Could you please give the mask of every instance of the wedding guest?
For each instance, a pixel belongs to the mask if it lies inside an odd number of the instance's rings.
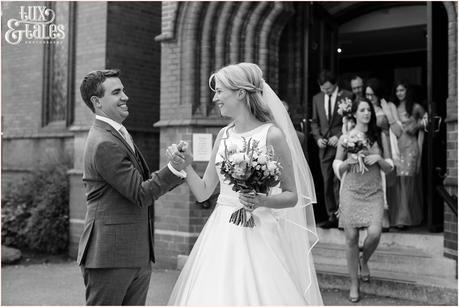
[[[413,101],[413,94],[411,88],[407,82],[399,81],[395,83],[393,94],[393,100],[397,108],[397,113],[399,120],[392,124],[391,129],[396,136],[396,141],[391,143],[393,147],[398,147],[395,151],[394,161],[396,168],[396,174],[395,195],[397,199],[396,203],[390,208],[390,215],[391,225],[401,229],[405,229],[409,226],[419,225],[423,219],[423,194],[422,181],[420,169],[422,153],[422,147],[426,122],[425,113],[424,109],[420,104]]]
[[[350,83],[352,92],[355,96],[356,97],[364,97],[364,82],[362,78],[358,75],[354,75],[351,79]]]
[[[368,262],[379,243],[382,226],[384,199],[384,195],[381,170],[386,173],[391,171],[393,167],[389,155],[387,141],[382,140],[380,130],[376,124],[376,117],[373,105],[368,99],[356,97],[352,106],[352,113],[356,121],[356,126],[348,133],[340,137],[336,157],[333,164],[335,174],[341,180],[340,201],[340,213],[339,224],[344,228],[346,240],[346,259],[351,282],[349,299],[353,304],[360,300],[358,273],[360,267],[361,281],[370,282],[370,272],[368,266]],[[367,235],[364,241],[362,254],[359,258],[359,232],[362,228],[367,230]],[[351,139],[353,137],[355,145],[362,144],[362,149],[353,151]]]
[[[318,225],[325,229],[338,227],[338,219],[336,215],[339,201],[339,181],[333,173],[332,164],[335,157],[338,140],[342,133],[343,122],[342,117],[337,111],[339,100],[352,97],[352,93],[345,90],[341,90],[338,86],[336,77],[334,73],[325,69],[319,75],[317,80],[321,91],[313,97],[313,108],[311,126],[311,132],[319,148],[319,157],[324,188],[325,204],[328,216],[328,220]]]
[[[182,170],[192,161],[179,154],[174,154],[166,166],[155,172],[150,171],[141,152],[122,123],[129,115],[127,96],[118,70],[99,70],[88,73],[83,79],[80,89],[82,99],[95,116],[94,122],[89,131],[84,150],[83,161],[83,180],[87,209],[84,227],[79,243],[77,262],[80,266],[84,281],[87,305],[145,305],[152,270],[151,263],[155,261],[153,246],[154,222],[153,201],[182,182],[186,174]]]
[[[381,81],[376,78],[371,78],[367,80],[365,88],[365,95],[367,99],[371,101],[375,110],[377,126],[381,129],[383,138],[385,143],[390,145],[390,127],[389,123],[393,123],[397,121],[397,111],[395,105],[391,102],[386,101],[384,98],[384,87]],[[388,231],[390,226],[388,209],[391,205],[397,202],[394,189],[395,181],[395,172],[390,172],[384,176],[383,183],[385,194],[385,206],[383,224],[383,230],[384,232]],[[391,152],[389,146],[389,153]]]
[[[186,168],[187,176],[186,181],[197,200],[208,198],[220,182],[220,194],[215,209],[207,221],[196,242],[179,277],[169,300],[169,305],[323,305],[322,299],[318,285],[309,243],[315,233],[314,212],[308,212],[315,200],[313,180],[289,116],[278,97],[263,79],[261,69],[254,63],[240,63],[222,68],[210,77],[209,84],[214,93],[213,101],[222,115],[232,118],[232,123],[222,129],[217,136],[209,163],[202,178],[194,170],[192,166]],[[224,178],[223,164],[230,152],[238,152],[238,158],[244,157],[239,151],[249,149],[248,140],[256,141],[260,160],[270,152],[278,158],[282,165],[280,177],[280,189],[267,194],[234,191],[235,185]],[[255,223],[246,224],[246,216],[244,209],[249,212]],[[174,154],[173,148],[168,148],[168,155]],[[232,218],[236,212],[240,213],[239,218]]]

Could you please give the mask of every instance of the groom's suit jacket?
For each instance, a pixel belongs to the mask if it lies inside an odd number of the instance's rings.
[[[311,132],[315,140],[317,141],[321,138],[329,139],[330,137],[335,136],[340,137],[342,133],[342,116],[337,113],[338,105],[340,100],[346,97],[350,99],[352,98],[352,93],[346,90],[341,90],[339,89],[334,106],[331,121],[327,118],[325,110],[325,94],[321,92],[317,94],[313,97],[313,109],[311,125]],[[324,149],[320,149],[319,154],[322,157],[330,146]]]
[[[142,155],[136,146],[134,152],[125,140],[111,125],[96,119],[88,134],[84,151],[84,167],[83,180],[85,188],[87,209],[83,233],[80,238],[77,262],[87,268],[97,268],[140,267],[148,265],[150,261],[154,261],[153,245],[154,241],[154,222],[153,201],[183,181],[182,179],[172,173],[167,166],[156,172],[150,174],[148,167]]]

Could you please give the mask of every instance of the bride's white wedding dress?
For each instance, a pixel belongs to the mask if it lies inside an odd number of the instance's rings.
[[[286,234],[284,230],[286,221],[280,217],[280,210],[274,210],[267,208],[257,208],[253,213],[255,224],[253,228],[244,227],[229,223],[230,215],[242,206],[238,199],[238,195],[224,179],[220,173],[220,169],[216,165],[220,183],[220,194],[215,208],[204,227],[191,252],[174,288],[169,301],[168,305],[322,305],[322,300],[317,282],[311,254],[304,253],[304,257],[308,257],[307,262],[310,281],[299,281],[296,272],[297,263],[289,257]],[[225,128],[224,135],[219,147],[216,162],[221,161],[224,148],[223,139],[226,139],[226,144],[234,143],[241,149],[243,137],[259,140],[259,146],[266,151],[266,139],[268,131],[272,124],[264,124],[248,132],[239,134],[234,132],[234,127]]]

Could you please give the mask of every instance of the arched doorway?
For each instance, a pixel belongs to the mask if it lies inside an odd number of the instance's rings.
[[[446,170],[447,153],[446,126],[444,122],[440,125],[439,118],[446,118],[447,102],[451,90],[448,86],[448,47],[448,16],[443,3],[398,3],[390,2],[363,3],[349,2],[345,3],[315,2],[308,4],[292,2],[293,12],[286,24],[279,41],[279,81],[279,95],[289,103],[293,121],[297,128],[309,135],[309,122],[312,106],[312,96],[319,91],[316,81],[316,77],[319,71],[325,68],[335,70],[341,78],[341,87],[349,88],[350,76],[357,73],[365,78],[378,77],[386,83],[388,95],[395,80],[406,79],[416,87],[416,99],[428,111],[432,124],[424,142],[422,166],[424,189],[421,190],[425,199],[423,229],[427,228],[431,231],[441,231],[443,226],[443,202],[436,192],[434,187],[442,182],[436,169]],[[315,141],[309,137],[305,145],[305,152],[314,174],[319,203],[316,207],[316,217],[319,221],[324,218],[322,202],[322,185]],[[342,52],[336,52],[339,46]]]
[[[439,170],[445,170],[447,149],[446,140],[446,126],[439,121],[446,117],[446,104],[448,93],[448,17],[442,3],[419,4],[388,6],[360,15],[340,24],[338,44],[342,51],[338,59],[339,70],[345,84],[349,84],[350,75],[359,74],[365,79],[372,77],[380,78],[386,85],[388,98],[394,81],[402,79],[406,80],[414,86],[416,102],[420,103],[429,114],[432,125],[428,127],[423,148],[422,171],[422,183],[424,188],[418,188],[424,199],[422,227],[418,231],[427,228],[432,232],[443,231],[443,201],[436,192],[435,188],[442,180],[438,175]]]

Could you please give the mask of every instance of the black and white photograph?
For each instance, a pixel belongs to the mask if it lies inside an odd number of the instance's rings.
[[[458,1],[1,1],[1,292],[1,306],[193,306],[324,306],[458,306]]]

